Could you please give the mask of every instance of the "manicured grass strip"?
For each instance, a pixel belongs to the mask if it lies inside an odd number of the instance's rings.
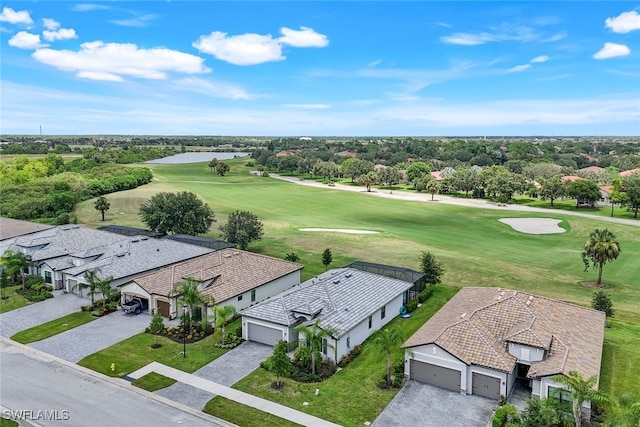
[[[19,426],[18,422],[2,417],[0,417],[0,427],[17,427]]]
[[[150,372],[150,373],[139,378],[133,381],[132,384],[133,385],[143,389],[151,392],[165,388],[176,383],[176,380],[167,377],[162,375],[155,372]]]
[[[263,369],[256,370],[233,386],[237,389],[345,426],[362,426],[366,421],[373,422],[396,394],[398,390],[381,390],[376,384],[386,375],[386,358],[373,343],[374,334],[363,344],[361,353],[343,369],[321,383],[300,383],[287,379],[282,390],[271,389],[271,382],[275,379],[272,374]],[[413,313],[412,317],[407,319],[397,318],[390,322],[386,327],[399,329],[406,340],[411,335],[456,293],[458,289],[437,285],[434,295]],[[393,364],[403,361],[404,351],[398,346],[393,355]],[[220,411],[215,415],[227,419],[226,414]],[[319,395],[315,395],[315,389],[319,389]],[[309,402],[308,406],[303,405],[304,401]]]
[[[4,294],[8,299],[0,299],[0,313],[7,312],[27,305],[32,304],[23,297],[15,292],[17,290],[21,288],[21,285],[8,287],[3,290]]]
[[[638,387],[638,368],[640,364],[640,325],[616,320],[612,320],[610,328],[605,328],[605,337],[601,370],[600,389],[612,396],[620,396],[625,393],[631,395],[640,401],[640,387]]]
[[[161,347],[156,349],[150,348],[156,341],[156,337],[150,334],[142,333],[131,337],[101,351],[88,356],[81,360],[78,364],[113,377],[122,377],[154,361],[191,373],[202,367],[228,351],[213,345],[220,342],[220,330],[216,329],[215,334],[195,343],[187,344],[187,357],[182,357],[183,344],[175,342],[165,337],[157,337]],[[226,326],[228,331],[234,331],[240,324],[241,320],[239,319]],[[115,364],[115,370],[111,370],[111,364]]]
[[[90,312],[76,312],[71,314],[19,332],[10,338],[25,345],[26,344],[42,340],[95,320],[96,318],[92,316]]]
[[[217,396],[207,403],[203,411],[208,414],[243,427],[295,427],[300,425],[292,422],[259,410],[255,408],[244,405],[220,396]]]

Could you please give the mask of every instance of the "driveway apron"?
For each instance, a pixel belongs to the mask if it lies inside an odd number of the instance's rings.
[[[139,333],[143,332],[150,322],[151,317],[147,315],[127,315],[121,312],[117,311],[80,326],[38,342],[33,342],[30,346],[73,363],[76,363],[85,357],[101,350]]]
[[[499,406],[497,401],[474,395],[465,395],[430,385],[409,380],[372,424],[373,427],[391,427],[407,425],[426,427],[460,426],[469,427],[487,427],[493,411]]]
[[[270,356],[273,351],[273,347],[249,341],[246,341],[193,373],[196,376],[229,387],[259,367],[260,363]],[[154,393],[198,410],[202,410],[207,402],[212,399],[215,395],[208,392],[183,383],[178,382]]]
[[[54,298],[52,298],[0,314],[0,335],[9,338],[18,332],[28,329],[75,312],[79,311],[81,306],[89,304],[89,300],[72,294],[65,294],[60,291],[54,291]]]

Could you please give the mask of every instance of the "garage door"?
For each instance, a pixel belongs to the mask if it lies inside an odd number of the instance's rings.
[[[157,301],[157,310],[163,317],[168,318],[170,317],[170,306],[169,302],[158,300]]]
[[[474,372],[472,375],[472,394],[483,396],[494,399],[498,400],[500,397],[500,379],[498,378],[480,374]]]
[[[250,323],[248,323],[248,340],[258,342],[269,345],[275,345],[278,341],[283,339],[282,332],[281,330],[261,325]]]
[[[418,381],[448,389],[454,391],[460,392],[461,372],[456,370],[446,368],[426,363],[410,360],[410,378]]]

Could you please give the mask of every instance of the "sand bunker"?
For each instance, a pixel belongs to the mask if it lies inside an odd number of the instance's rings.
[[[300,228],[299,231],[308,232],[332,232],[352,234],[377,234],[377,231],[362,230],[348,229],[342,229],[322,228]]]
[[[564,233],[566,230],[558,226],[561,220],[546,218],[501,218],[499,221],[510,226],[515,230],[523,233],[532,234],[547,234]]]

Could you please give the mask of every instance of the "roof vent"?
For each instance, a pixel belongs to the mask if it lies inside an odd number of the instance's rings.
[[[148,237],[147,236],[143,236],[139,239],[141,240],[145,241],[143,240],[148,240]]]
[[[347,274],[346,272],[345,277],[348,278],[352,277],[352,273],[350,272],[348,273]]]
[[[135,238],[131,239],[131,242],[137,242],[140,240],[138,238]]]
[[[465,312],[461,314],[460,317],[460,318],[464,318],[466,316],[466,312]]]
[[[340,280],[338,279],[336,280],[334,280],[333,283],[335,284],[339,284],[340,282]]]

